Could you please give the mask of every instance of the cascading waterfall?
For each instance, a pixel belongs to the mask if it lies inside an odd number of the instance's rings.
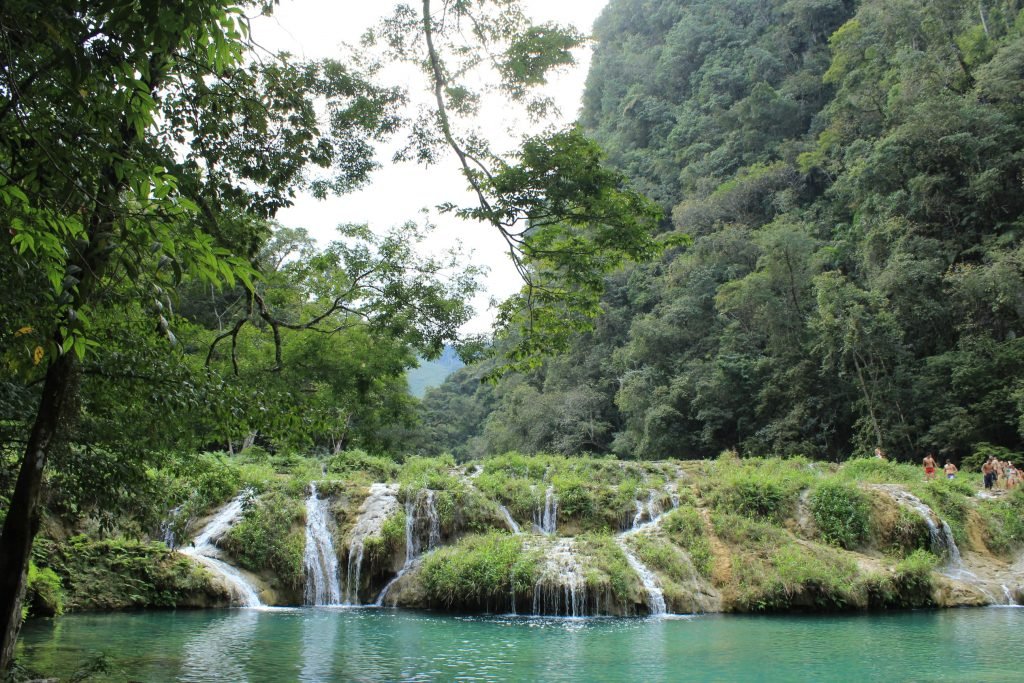
[[[664,513],[661,509],[655,491],[650,491],[646,507],[639,500],[635,500],[636,512],[631,529],[618,535],[616,541],[626,557],[628,563],[640,579],[646,591],[649,611],[652,616],[664,615],[668,612],[663,591],[657,577],[632,551],[626,542],[627,538],[645,528],[657,525]],[[645,513],[647,517],[646,523],[644,519]]]
[[[520,526],[516,523],[507,507],[503,505],[499,505],[499,508],[510,531],[515,535],[519,535],[521,532]]]
[[[661,505],[660,498],[655,490],[650,490],[646,506],[649,522],[653,523],[660,517],[663,511]]]
[[[581,566],[575,556],[573,539],[566,538],[557,540],[545,550],[546,561],[540,577],[534,587],[532,614],[537,615],[583,617],[587,615],[587,591],[586,582]]]
[[[631,526],[632,529],[639,527],[642,522],[644,513],[644,509],[643,505],[639,499],[634,500],[635,510],[635,514]]]
[[[675,482],[669,482],[665,487],[666,492],[669,494],[673,510],[674,509],[678,508],[680,504],[680,498],[677,486]]]
[[[546,490],[545,499],[544,511],[536,510],[534,522],[537,529],[542,533],[549,535],[554,535],[557,529],[557,514],[558,506],[557,499],[553,486],[548,486]]]
[[[649,611],[653,617],[668,613],[663,591],[657,578],[651,570],[644,565],[628,546],[625,539],[625,535],[620,535],[616,540],[626,557],[628,563],[640,579],[646,591]]]
[[[306,577],[305,604],[318,606],[339,604],[341,600],[341,590],[338,575],[338,561],[328,523],[329,513],[329,499],[319,499],[315,482],[310,482],[310,495],[306,501],[306,541],[304,555],[304,565]]]
[[[634,499],[635,512],[630,529],[635,530],[645,525],[656,523],[660,518],[664,512],[662,508],[659,493],[654,490],[650,490],[648,496],[647,501],[643,502],[639,499]],[[678,495],[674,499],[674,507],[677,507]]]
[[[221,553],[216,544],[242,515],[244,500],[253,494],[247,490],[219,510],[200,532],[188,547],[181,549],[182,553],[197,560],[223,579],[231,590],[233,599],[243,607],[257,607],[262,606],[257,589],[234,567],[220,559]]]
[[[174,549],[176,545],[176,539],[174,531],[174,527],[177,519],[183,508],[183,504],[170,509],[168,518],[161,522],[160,529],[161,537],[164,542],[170,549]]]
[[[364,556],[365,541],[368,537],[379,535],[384,522],[397,510],[399,505],[397,500],[398,484],[373,483],[370,487],[369,492],[359,510],[359,516],[349,536],[347,570],[344,597],[344,605],[360,605],[359,593],[362,567]]]
[[[930,549],[937,556],[946,560],[942,573],[949,578],[964,582],[977,590],[992,604],[1002,604],[993,591],[993,582],[982,579],[963,566],[961,555],[949,526],[925,503],[909,492],[891,485],[877,485],[876,487],[886,492],[899,504],[915,511],[927,525],[930,537]]]
[[[914,510],[923,520],[929,529],[931,551],[939,557],[947,560],[947,569],[956,570],[963,570],[961,555],[950,528],[946,522],[937,516],[931,508],[911,493],[894,487],[887,487],[882,490],[887,491],[899,504]]]
[[[394,584],[411,568],[422,553],[431,550],[440,543],[440,520],[435,503],[435,491],[428,489],[422,489],[413,497],[408,498],[406,502],[406,561],[395,577],[385,585],[374,604],[382,607],[387,594]],[[421,538],[424,531],[427,538],[426,548],[422,547]]]

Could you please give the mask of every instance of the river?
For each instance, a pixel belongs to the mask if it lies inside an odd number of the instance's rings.
[[[751,616],[719,615],[641,619],[548,619],[517,617],[458,617],[380,609],[297,608],[80,614],[26,623],[18,648],[18,663],[44,674],[67,677],[102,651],[111,670],[88,680],[119,681],[226,681],[234,682],[323,681],[545,680],[550,681],[762,681],[766,680],[933,681],[1020,681],[1024,671],[1024,609],[994,608],[902,612],[844,616]]]

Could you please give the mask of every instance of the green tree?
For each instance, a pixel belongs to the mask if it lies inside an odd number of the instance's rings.
[[[30,324],[14,323],[32,349],[28,359],[15,355],[16,373],[34,375],[42,383],[0,539],[0,617],[3,621],[0,668],[9,664],[18,630],[25,572],[39,518],[38,501],[47,459],[76,416],[75,393],[82,361],[101,344],[94,327],[106,308],[122,306],[126,295],[162,306],[163,294],[186,273],[212,286],[250,281],[254,273],[247,259],[260,239],[261,220],[288,203],[297,188],[308,183],[313,190],[344,189],[362,182],[371,166],[366,142],[391,130],[398,93],[377,89],[333,62],[300,66],[246,62],[248,28],[243,10],[230,4],[183,0],[169,4],[63,0],[45,5],[27,1],[6,2],[0,11],[3,106],[0,110],[0,209],[4,220],[5,261],[12,263],[39,304]],[[168,316],[156,309],[153,326],[173,342]],[[324,122],[314,115],[319,104],[326,105]],[[323,168],[324,178],[310,176],[310,168]],[[25,311],[21,302],[8,311]]]
[[[511,102],[522,104],[530,115],[539,117],[551,109],[550,99],[535,94],[537,86],[545,84],[550,70],[573,63],[571,50],[582,45],[583,37],[574,29],[553,24],[534,25],[515,2],[492,0],[470,3],[453,0],[422,0],[419,12],[407,5],[397,6],[394,16],[367,37],[367,44],[383,44],[388,56],[423,68],[434,98],[431,106],[424,109],[403,156],[433,163],[445,148],[455,154],[467,184],[477,200],[473,206],[442,205],[443,210],[488,224],[499,232],[526,287],[501,304],[498,329],[518,329],[508,353],[511,367],[534,367],[544,353],[567,347],[571,334],[589,329],[599,311],[604,276],[628,260],[648,260],[660,251],[653,235],[660,211],[642,195],[629,189],[623,175],[605,166],[602,150],[576,127],[526,137],[512,155],[502,155],[484,134],[467,125],[466,116],[475,112],[482,93],[472,84],[483,68],[489,69],[487,83],[497,76],[497,91]]]

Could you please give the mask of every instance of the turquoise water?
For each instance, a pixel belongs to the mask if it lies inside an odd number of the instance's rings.
[[[1024,681],[1024,609],[969,609],[832,617],[775,617],[711,616],[661,619],[538,619],[507,617],[455,617],[376,609],[354,610],[307,608],[299,609],[151,612],[79,615],[27,623],[17,653],[19,663],[42,673],[67,677],[95,653],[104,652],[113,670],[92,680],[277,682],[282,681],[502,680],[515,681],[794,681]]]

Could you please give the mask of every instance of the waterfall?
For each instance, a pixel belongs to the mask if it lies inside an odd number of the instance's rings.
[[[669,495],[673,509],[679,508],[680,502],[680,497],[678,492],[678,488],[675,482],[670,482],[664,486]]]
[[[257,589],[234,567],[220,559],[221,553],[215,542],[221,539],[241,516],[243,511],[243,501],[253,493],[247,490],[220,509],[200,532],[188,547],[183,548],[180,552],[200,562],[226,582],[231,590],[233,600],[237,600],[241,607],[255,607],[262,606]]]
[[[176,545],[176,538],[174,532],[175,523],[183,508],[183,504],[172,508],[169,512],[168,518],[161,522],[160,529],[160,533],[163,541],[170,549],[174,549]]]
[[[587,615],[587,593],[586,582],[581,566],[575,556],[573,539],[565,538],[557,541],[545,550],[546,561],[540,577],[534,587],[532,614],[537,615],[582,617]]]
[[[650,490],[646,506],[646,513],[647,511],[649,521],[653,523],[657,519],[659,518],[663,511],[662,510],[659,498],[656,491]]]
[[[644,508],[640,500],[636,499],[634,502],[635,508],[635,514],[631,525],[631,529],[635,529],[639,527],[643,520]]]
[[[510,531],[515,535],[519,535],[521,532],[520,526],[516,523],[507,507],[503,505],[499,505],[500,510]]]
[[[549,535],[554,535],[557,528],[557,511],[558,507],[557,500],[553,486],[548,486],[546,490],[545,499],[545,503],[543,511],[538,510],[535,515],[535,527],[542,533]]]
[[[306,541],[304,555],[304,566],[306,575],[305,604],[318,606],[340,604],[341,592],[338,576],[338,561],[328,523],[329,513],[329,500],[318,498],[316,483],[311,481],[309,496],[306,501]]]
[[[623,551],[630,566],[639,577],[646,591],[649,611],[652,616],[664,615],[667,611],[664,595],[657,578],[652,571],[648,569],[628,547],[623,536],[619,536],[617,540],[618,544]]]
[[[963,569],[961,556],[950,528],[947,523],[937,516],[931,508],[915,496],[904,490],[892,487],[887,487],[882,490],[887,491],[899,504],[912,509],[919,514],[926,524],[929,530],[931,551],[939,557],[947,560],[947,569],[958,570]]]
[[[379,535],[384,522],[398,509],[397,493],[399,487],[395,484],[374,483],[370,486],[369,493],[359,509],[359,515],[349,537],[345,590],[343,598],[344,604],[353,605],[360,604],[359,592],[361,585],[361,571],[364,555],[365,540],[369,537]]]
[[[978,591],[991,605],[1016,605],[1012,593],[1007,586],[1001,583],[1003,577],[995,576],[984,570],[981,577],[964,566],[960,552],[948,524],[936,515],[930,507],[915,496],[895,486],[879,484],[871,487],[885,492],[899,504],[915,511],[924,521],[928,527],[930,539],[930,551],[947,562],[940,573],[947,577],[964,583]],[[1002,597],[996,597],[1001,588]]]
[[[635,511],[630,530],[636,530],[645,526],[656,523],[660,518],[664,511],[662,510],[658,494],[655,490],[650,490],[648,496],[646,503],[642,502],[639,498],[634,500]]]
[[[406,562],[396,575],[385,585],[374,604],[378,606],[383,606],[383,602],[392,587],[412,566],[422,553],[431,550],[440,543],[440,521],[435,502],[435,491],[428,489],[421,489],[416,496],[407,498],[405,509],[406,513]],[[421,544],[421,538],[425,530],[427,538],[426,549]],[[424,514],[420,515],[422,509]]]
[[[640,579],[646,591],[649,611],[651,615],[664,615],[667,611],[663,591],[655,574],[641,562],[628,546],[626,542],[627,537],[635,534],[643,529],[657,525],[664,513],[660,506],[656,492],[652,490],[649,494],[646,506],[639,500],[635,501],[636,511],[631,529],[620,534],[616,538],[617,543],[625,555],[628,563]],[[643,521],[646,514],[647,520]]]

